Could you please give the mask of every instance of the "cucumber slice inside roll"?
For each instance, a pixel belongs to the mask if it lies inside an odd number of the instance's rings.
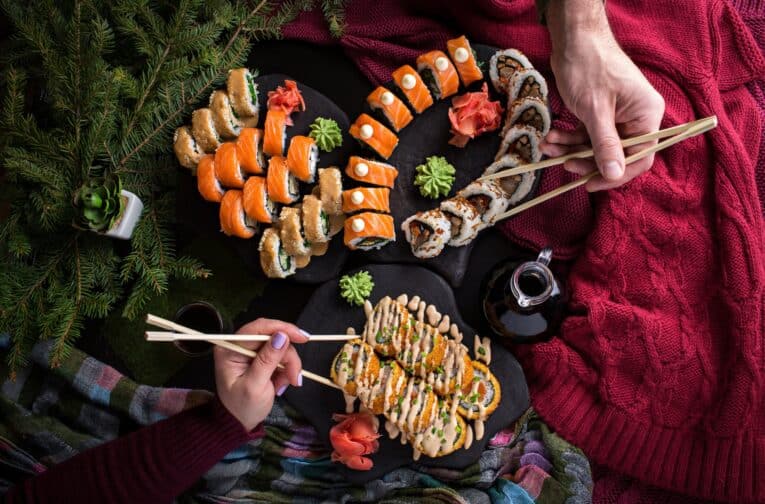
[[[291,268],[292,259],[290,255],[283,249],[285,248],[280,247],[279,252],[279,266],[285,271],[289,271]]]

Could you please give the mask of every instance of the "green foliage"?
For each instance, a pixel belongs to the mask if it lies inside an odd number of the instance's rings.
[[[104,178],[93,178],[86,181],[75,196],[75,205],[78,211],[79,224],[93,231],[103,231],[111,229],[124,210],[125,204],[121,195],[121,184],[118,176],[111,176]]]

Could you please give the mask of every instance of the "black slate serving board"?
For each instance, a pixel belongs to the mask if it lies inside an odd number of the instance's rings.
[[[475,441],[469,450],[462,449],[445,457],[436,458],[422,457],[419,464],[458,469],[466,467],[476,461],[493,435],[516,420],[529,405],[529,396],[524,374],[519,364],[509,351],[493,341],[491,369],[501,384],[502,399],[498,407],[485,424],[485,435],[482,440]],[[442,314],[447,314],[463,331],[466,343],[473,357],[473,330],[462,320],[451,288],[443,278],[422,267],[407,265],[374,265],[364,268],[374,277],[375,286],[369,301],[375,303],[386,295],[396,297],[401,294],[418,295],[430,304],[434,304]],[[308,302],[296,323],[300,327],[314,334],[329,334],[344,333],[347,327],[353,327],[361,333],[365,320],[363,307],[352,307],[340,297],[337,279],[319,286]],[[329,430],[333,426],[332,413],[344,413],[345,403],[341,391],[305,379],[301,388],[290,387],[285,394],[286,400],[313,424],[329,448]],[[369,471],[353,471],[341,465],[349,482],[361,484],[377,478],[397,468],[413,463],[411,445],[401,445],[399,440],[389,440],[381,422],[380,450],[372,458],[375,466]],[[324,376],[329,376],[331,363],[343,343],[309,343],[296,346],[305,369]]]

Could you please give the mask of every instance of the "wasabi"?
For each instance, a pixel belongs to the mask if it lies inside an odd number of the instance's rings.
[[[448,195],[455,180],[456,169],[444,157],[438,156],[431,156],[426,159],[426,163],[416,167],[416,175],[414,183],[418,187],[422,196],[434,199],[439,197]]]
[[[370,274],[366,271],[360,271],[353,275],[346,275],[342,277],[339,282],[341,297],[347,301],[351,306],[362,306],[371,293],[375,285]]]
[[[314,139],[318,147],[324,152],[328,152],[342,145],[342,134],[336,120],[319,117],[310,125],[310,131],[309,136]]]

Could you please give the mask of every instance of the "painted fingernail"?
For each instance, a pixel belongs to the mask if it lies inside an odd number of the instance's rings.
[[[308,339],[310,339],[311,338],[311,334],[304,330],[300,329],[299,332]]]
[[[273,348],[279,350],[284,347],[287,340],[287,336],[281,332],[276,332],[271,338],[271,344]]]
[[[276,393],[277,396],[282,396],[283,394],[286,390],[288,386],[286,383],[285,385],[281,386]]]
[[[297,383],[298,381],[298,386],[302,386],[303,382],[303,376],[302,371],[298,376]]]
[[[616,161],[607,161],[604,167],[604,174],[607,179],[614,180],[621,178],[623,174],[623,170],[620,164]]]

